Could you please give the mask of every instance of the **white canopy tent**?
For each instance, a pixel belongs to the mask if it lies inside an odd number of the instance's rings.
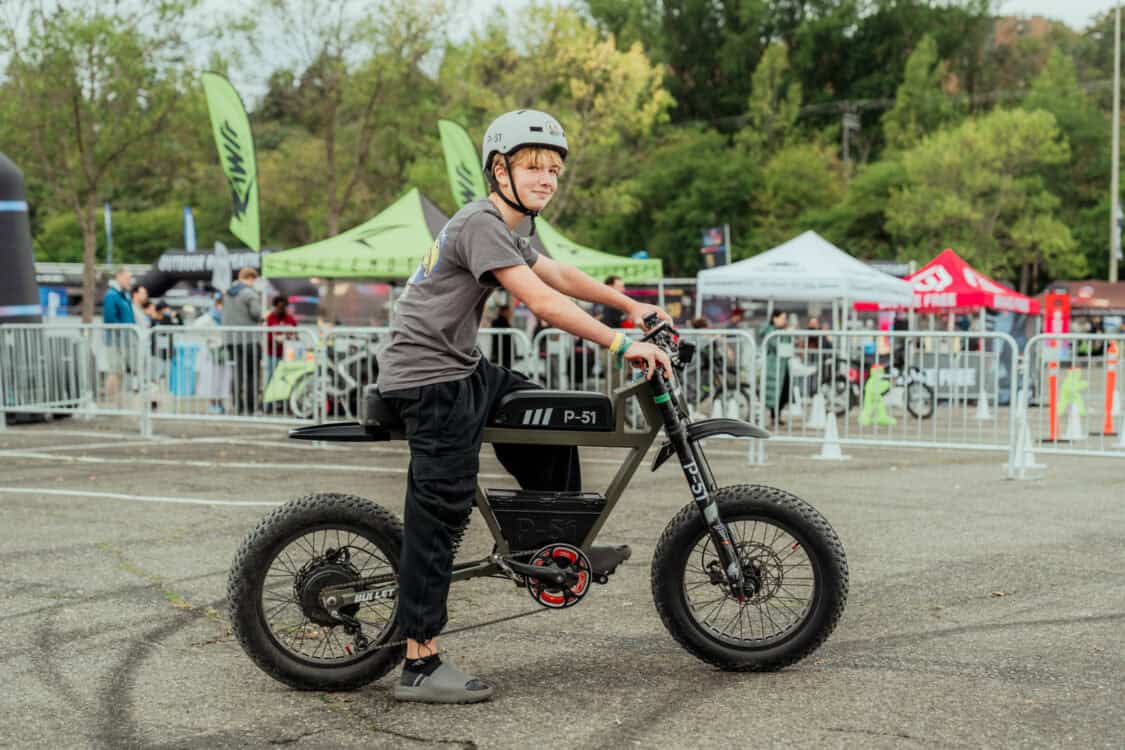
[[[909,306],[913,304],[913,290],[911,284],[875,269],[849,255],[811,230],[757,256],[729,265],[700,271],[697,276],[697,315],[702,314],[703,295],[784,301],[828,302],[839,303],[845,311],[850,303],[865,302]]]

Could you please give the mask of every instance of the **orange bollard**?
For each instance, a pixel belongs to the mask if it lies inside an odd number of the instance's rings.
[[[1118,361],[1118,349],[1115,341],[1111,341],[1108,346],[1106,379],[1104,408],[1105,412],[1103,431],[1103,436],[1114,436],[1118,433],[1114,430],[1113,417],[1113,407],[1116,396],[1116,373]]]
[[[1058,376],[1057,378],[1058,364],[1057,360],[1052,359],[1048,364],[1049,415],[1049,442],[1058,442],[1057,387]]]

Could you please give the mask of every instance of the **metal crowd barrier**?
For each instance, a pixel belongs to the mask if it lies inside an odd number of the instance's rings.
[[[680,385],[692,412],[699,418],[722,416],[749,420],[766,427],[777,441],[821,444],[821,458],[841,457],[840,446],[902,446],[1008,451],[1009,476],[1022,477],[1037,466],[1035,453],[1125,457],[1125,426],[1119,361],[1125,352],[1124,335],[1042,334],[1029,341],[1021,358],[1013,338],[998,332],[775,330],[757,344],[747,331],[727,329],[684,330],[681,334],[698,347]],[[155,419],[240,420],[275,422],[360,418],[363,387],[378,380],[378,355],[390,340],[388,328],[336,328],[320,336],[311,328],[155,326],[88,324],[12,324],[0,326],[0,430],[5,412],[134,416],[147,436]],[[551,389],[611,392],[639,374],[613,365],[608,351],[557,329],[543,329],[531,340],[521,329],[482,329],[478,343],[483,355]],[[633,405],[625,417],[633,427],[643,427],[643,415]],[[750,458],[763,463],[767,443],[755,440]]]
[[[696,353],[684,372],[681,387],[690,411],[699,417],[723,416],[749,420],[753,414],[756,345],[750,332],[733,329],[693,329],[680,332],[682,337],[696,345]],[[537,334],[531,344],[532,355],[529,370],[531,378],[549,389],[598,391],[608,394],[640,374],[613,366],[609,351],[558,329],[544,329]],[[629,404],[626,420],[634,427],[643,426],[643,416],[635,404]],[[619,329],[622,334],[637,338],[643,333],[635,329]]]
[[[840,458],[839,445],[908,446],[977,450],[1009,451],[1011,457],[1015,434],[1010,380],[1017,371],[1018,349],[1013,338],[1000,332],[962,332],[785,330],[771,332],[760,343],[759,381],[757,421],[779,441],[823,444],[822,458]],[[765,461],[765,442],[757,443],[756,461]]]
[[[263,421],[285,421],[314,418],[321,384],[317,366],[317,341],[314,329],[293,327],[217,326],[189,326],[156,326],[148,331],[147,403],[153,419]],[[293,407],[306,403],[310,411],[301,414]],[[311,394],[302,401],[301,393]]]
[[[53,325],[43,324],[7,324],[0,327],[0,412],[62,415],[120,415],[141,417],[141,433],[148,433],[142,395],[146,363],[141,330],[129,325],[81,324]]]
[[[1023,404],[1018,425],[1016,466],[1022,473],[1036,467],[1034,453],[1125,457],[1125,422],[1121,402],[1120,357],[1125,351],[1125,336],[1108,334],[1041,334],[1029,340],[1025,349],[1020,381]]]

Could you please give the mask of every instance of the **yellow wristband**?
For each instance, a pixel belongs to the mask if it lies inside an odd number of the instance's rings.
[[[621,350],[627,338],[621,333],[616,333],[612,342],[609,348],[610,352],[616,354]]]

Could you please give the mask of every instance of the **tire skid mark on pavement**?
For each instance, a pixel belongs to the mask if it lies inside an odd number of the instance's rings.
[[[47,605],[30,610],[0,615],[0,622],[3,622],[39,614],[44,612],[57,611],[63,608],[67,608],[110,601],[117,598],[129,596],[152,588],[153,584],[147,583],[119,588],[86,596],[63,600],[56,604]],[[225,568],[221,570],[168,580],[166,584],[179,584],[219,577],[225,577],[229,571]],[[0,661],[5,660],[4,656],[0,654]],[[95,634],[99,634],[103,631],[98,630]]]
[[[699,663],[698,677],[685,676],[684,670],[668,670],[662,676],[661,689],[667,697],[663,700],[647,700],[641,706],[623,706],[622,711],[628,715],[620,717],[614,726],[604,727],[591,732],[590,739],[574,747],[593,750],[610,747],[625,747],[657,730],[662,723],[676,723],[678,715],[694,710],[697,702],[707,702],[709,696],[727,688],[731,680],[715,679],[715,670]],[[564,665],[553,659],[545,659],[537,664],[524,660],[520,666],[488,674],[500,685],[524,685],[529,695],[542,686],[554,683],[563,671],[585,667],[584,671],[604,677],[605,671],[604,656],[591,654],[586,665],[570,658]],[[635,688],[623,686],[623,692],[636,696]],[[685,701],[684,695],[692,695],[692,701]],[[514,694],[518,688],[505,692]]]
[[[833,655],[840,653],[846,657],[861,651],[919,644],[925,641],[968,634],[993,632],[1019,628],[1043,628],[1081,624],[1103,624],[1125,622],[1125,612],[1112,612],[1099,615],[1082,615],[1070,617],[1044,618],[970,624],[906,633],[899,635],[886,635],[873,638],[864,638],[841,640],[837,638],[830,641]]]
[[[97,697],[99,718],[94,727],[95,737],[101,745],[108,748],[133,747],[147,747],[133,716],[133,692],[136,678],[141,666],[151,653],[161,646],[161,642],[200,619],[207,617],[207,611],[222,606],[226,600],[225,596],[205,605],[191,609],[175,610],[172,620],[149,630],[131,641],[128,648],[99,691]]]
[[[81,695],[70,682],[65,664],[59,661],[71,659],[71,652],[67,646],[74,640],[60,632],[56,626],[58,611],[47,614],[43,619],[40,631],[36,638],[30,639],[35,655],[32,662],[36,664],[35,674],[49,694],[57,696],[58,703],[57,708],[63,713],[76,712],[83,718],[81,723],[88,724],[92,721],[90,699]]]
[[[824,662],[833,669],[850,670],[857,672],[872,672],[882,675],[889,673],[923,676],[935,679],[948,678],[962,678],[979,683],[986,681],[1010,683],[1018,688],[1047,681],[1056,684],[1068,679],[1070,686],[1094,690],[1101,689],[1100,683],[1093,681],[1083,685],[1074,678],[1044,667],[1016,665],[989,662],[985,663],[961,662],[923,656],[902,656],[895,654],[870,653],[851,657],[839,657],[828,651],[818,652],[815,658]]]

